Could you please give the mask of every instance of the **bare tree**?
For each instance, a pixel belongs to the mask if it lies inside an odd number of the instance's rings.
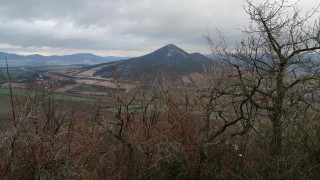
[[[315,88],[319,73],[319,64],[316,59],[320,48],[320,26],[319,21],[314,20],[318,7],[304,13],[296,4],[287,5],[287,1],[267,0],[263,3],[255,4],[251,0],[246,0],[245,12],[250,16],[251,23],[242,31],[247,38],[238,43],[233,46],[229,46],[222,35],[220,43],[215,43],[208,36],[208,42],[212,49],[213,54],[219,57],[234,67],[233,75],[239,80],[233,85],[237,87],[234,91],[234,95],[247,97],[249,102],[261,111],[259,119],[272,125],[271,152],[272,156],[278,156],[282,153],[283,133],[286,124],[290,124],[295,120],[294,109],[300,106],[308,107],[309,108],[313,106],[311,101],[316,93]]]

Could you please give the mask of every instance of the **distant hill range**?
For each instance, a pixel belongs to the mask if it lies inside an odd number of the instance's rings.
[[[98,64],[126,59],[129,57],[121,57],[109,56],[103,57],[88,53],[81,53],[69,55],[64,55],[60,56],[56,55],[50,56],[45,56],[37,54],[31,55],[23,55],[13,54],[2,52],[0,52],[0,62],[0,66],[4,66],[5,65],[1,61],[4,61],[5,57],[8,59],[9,65],[10,66],[41,66],[62,65],[89,65]]]
[[[143,75],[150,76],[154,75],[157,76],[163,74],[168,75],[171,77],[179,77],[183,75],[188,75],[192,73],[202,73],[205,71],[205,67],[213,62],[213,60],[199,53],[192,53],[190,54],[178,47],[172,44],[169,44],[149,54],[139,57],[131,58],[126,60],[109,63],[105,63],[88,67],[87,69],[93,68],[98,69],[94,74],[94,76],[99,76],[107,78],[113,77],[115,73],[120,75],[121,77],[125,77],[130,79],[134,79],[145,76]]]

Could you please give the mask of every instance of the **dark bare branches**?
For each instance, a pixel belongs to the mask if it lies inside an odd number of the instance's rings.
[[[242,31],[248,38],[232,46],[228,46],[221,32],[220,34],[220,42],[216,44],[207,36],[208,42],[211,47],[213,54],[234,67],[237,73],[234,77],[238,79],[238,83],[233,84],[237,87],[234,92],[234,96],[244,95],[251,104],[262,112],[266,111],[268,115],[267,117],[273,126],[273,136],[271,143],[273,147],[272,154],[276,156],[281,153],[283,123],[289,121],[291,117],[288,113],[292,108],[298,108],[297,104],[307,101],[311,101],[314,99],[308,99],[310,92],[307,88],[301,88],[304,86],[313,87],[315,82],[319,76],[319,70],[320,64],[316,61],[314,56],[319,52],[320,47],[319,34],[320,30],[318,21],[311,23],[319,8],[318,6],[304,13],[297,5],[299,3],[289,4],[284,0],[278,1],[266,0],[264,3],[256,4],[252,1],[246,0],[245,12],[250,16],[251,24]],[[266,117],[260,117],[262,120]],[[301,94],[298,99],[298,94]]]

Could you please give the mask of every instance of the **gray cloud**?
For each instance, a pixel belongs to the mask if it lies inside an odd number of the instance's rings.
[[[208,31],[213,35],[217,28],[232,38],[241,38],[241,32],[235,28],[242,28],[249,20],[243,9],[243,2],[238,0],[147,0],[40,0],[0,0],[0,50],[11,50],[15,52],[29,53],[28,51],[51,54],[57,53],[60,49],[64,54],[68,50],[73,53],[79,51],[89,51],[107,55],[137,55],[142,54],[169,43],[174,43],[189,51],[198,51],[206,53],[207,48],[206,43],[202,36]],[[318,0],[301,0],[300,3],[309,8]]]

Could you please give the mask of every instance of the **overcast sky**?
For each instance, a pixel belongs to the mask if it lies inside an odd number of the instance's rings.
[[[243,0],[0,0],[0,51],[15,53],[30,54],[38,53],[43,55],[60,54],[69,54],[81,52],[88,52],[100,55],[127,56],[135,56],[142,55],[170,43],[174,44],[184,49],[189,52],[194,52],[209,53],[206,40],[202,37],[209,32],[214,37],[217,29],[221,30],[230,39],[241,39],[241,33],[238,29],[244,27],[249,20],[243,9]],[[299,5],[304,8],[311,8],[319,2],[318,0],[301,0]]]

